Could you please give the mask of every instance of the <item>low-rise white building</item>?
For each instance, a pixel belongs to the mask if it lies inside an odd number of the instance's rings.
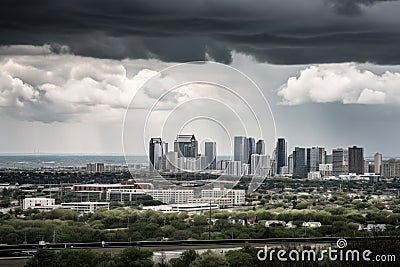
[[[320,227],[323,225],[319,222],[303,222],[302,227],[309,228],[315,228]]]
[[[219,205],[211,203],[195,203],[191,204],[185,203],[187,204],[176,204],[166,205],[150,206],[146,206],[142,208],[145,210],[152,210],[166,212],[195,212],[208,210],[213,209],[211,210],[219,209]]]
[[[55,204],[55,199],[49,198],[41,198],[37,197],[39,198],[25,198],[23,201],[23,209],[27,209],[36,207],[47,206],[54,206]]]
[[[237,205],[241,205],[245,204],[245,190],[228,189],[222,188],[212,188],[214,189],[202,190],[201,193],[201,199],[205,202],[215,202],[215,200],[222,199],[229,199],[232,204],[232,206]]]
[[[61,208],[74,210],[78,212],[83,214],[86,213],[92,213],[98,209],[103,208],[109,209],[109,202],[72,202],[68,203],[61,203]]]
[[[148,190],[147,193],[149,195],[155,200],[158,200],[164,203],[173,204],[181,204],[188,203],[190,199],[194,199],[194,190],[184,189],[161,189],[157,190],[156,189],[152,190]]]
[[[308,179],[311,180],[317,180],[321,179],[321,175],[319,171],[312,171],[308,173]]]

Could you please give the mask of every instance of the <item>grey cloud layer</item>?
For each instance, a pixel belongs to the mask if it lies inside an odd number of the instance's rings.
[[[213,1],[209,0],[137,1],[126,0],[116,1],[97,0],[83,1],[31,1],[0,1],[0,44],[5,45],[21,44],[26,45],[36,45],[51,44],[50,51],[60,53],[71,52],[80,55],[104,58],[157,58],[163,61],[179,61],[200,60],[211,58],[228,64],[232,58],[232,51],[242,52],[253,56],[259,61],[281,64],[299,64],[355,61],[360,62],[370,61],[382,64],[400,64],[400,54],[398,49],[400,45],[399,20],[400,1],[358,0],[272,0],[268,1],[254,0],[250,1],[228,0]]]

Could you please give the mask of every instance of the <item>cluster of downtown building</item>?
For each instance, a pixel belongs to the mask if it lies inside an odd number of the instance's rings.
[[[216,147],[216,142],[210,141],[206,141],[204,145],[204,155],[198,153],[199,147],[198,142],[193,134],[191,135],[178,135],[174,143],[174,151],[168,151],[168,143],[164,142],[161,138],[151,138],[149,145],[149,154],[150,168],[161,171],[165,170],[172,171],[192,171],[211,170],[222,171],[227,175],[233,176],[250,175],[259,175],[266,176],[270,174],[271,170],[271,161],[270,156],[265,154],[265,144],[263,140],[255,141],[253,137],[237,136],[234,137],[234,153],[233,160],[217,160]]]
[[[373,160],[366,159],[364,153],[364,148],[355,146],[344,148],[334,148],[330,154],[324,147],[314,146],[316,147],[295,147],[292,153],[287,156],[287,143],[283,138],[279,138],[277,144],[275,151],[276,157],[276,173],[282,176],[288,176],[296,178],[306,178],[310,179],[331,178],[362,179],[377,181],[382,177],[387,178],[400,177],[400,160],[394,159],[384,160],[381,153],[375,153]]]
[[[365,159],[363,147],[354,146],[346,148],[334,148],[330,154],[324,147],[317,146],[313,147],[297,147],[288,155],[286,139],[278,138],[275,148],[271,155],[266,154],[264,140],[257,140],[252,137],[235,136],[233,142],[234,150],[233,159],[217,161],[216,148],[216,142],[205,142],[205,155],[198,154],[198,142],[194,135],[178,135],[174,143],[174,151],[168,151],[168,144],[158,138],[150,138],[150,167],[159,170],[179,170],[185,171],[216,170],[223,171],[224,174],[232,176],[257,175],[268,177],[275,176],[287,176],[297,178],[303,178],[316,179],[326,177],[362,177],[370,179],[379,179],[379,177],[391,178],[400,176],[400,160],[395,159],[383,160],[381,153],[376,153],[373,160]]]

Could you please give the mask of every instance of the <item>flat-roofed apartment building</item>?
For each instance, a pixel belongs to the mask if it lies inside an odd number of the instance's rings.
[[[61,203],[61,208],[74,210],[81,214],[92,213],[98,209],[102,208],[109,209],[109,202],[71,202],[67,203]]]
[[[38,197],[34,198],[25,198],[23,201],[23,209],[27,209],[31,208],[47,206],[54,206],[55,204],[55,199],[49,198],[41,198]]]
[[[95,199],[102,200],[106,199],[107,195],[107,190],[112,189],[140,189],[151,190],[154,186],[150,183],[136,183],[132,178],[126,182],[115,184],[81,184],[73,185],[71,191],[84,199]]]
[[[229,207],[246,204],[245,203],[245,190],[228,189],[224,188],[212,188],[214,189],[202,190],[201,193],[201,198],[203,202],[211,202],[219,204],[222,207]]]

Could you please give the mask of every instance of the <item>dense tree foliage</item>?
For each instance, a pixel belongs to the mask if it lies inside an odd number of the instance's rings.
[[[121,253],[113,255],[107,252],[101,253],[97,253],[90,250],[81,250],[77,249],[71,250],[61,250],[57,251],[51,250],[39,250],[34,257],[29,260],[25,266],[28,267],[70,267],[74,266],[87,267],[151,267],[155,264],[151,261],[152,252],[146,249],[134,248],[126,248]]]

